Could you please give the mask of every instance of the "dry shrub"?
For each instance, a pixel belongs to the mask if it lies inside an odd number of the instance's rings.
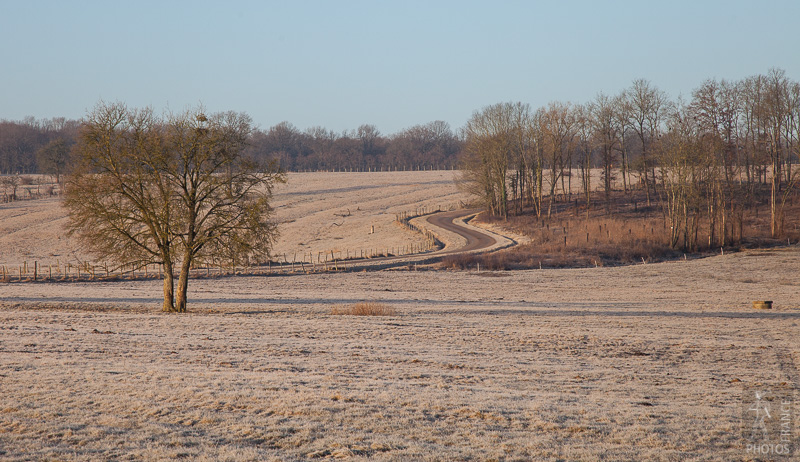
[[[331,313],[333,315],[344,315],[367,316],[393,316],[396,314],[396,310],[392,307],[386,304],[378,302],[368,302],[364,301],[349,305],[337,306],[332,308]]]
[[[585,209],[579,210],[574,206],[575,202],[565,202],[556,206],[550,219],[529,213],[511,217],[506,221],[481,214],[478,220],[492,223],[530,237],[530,244],[485,255],[450,257],[444,260],[444,266],[459,269],[475,269],[477,265],[488,270],[540,268],[590,267],[661,261],[679,258],[684,254],[669,247],[669,230],[657,208],[629,204],[624,201],[636,201],[631,197],[620,194],[618,200],[622,202],[616,206],[613,213],[608,213],[601,207],[594,208],[590,217],[586,216]]]
[[[565,217],[547,221],[536,217],[522,216],[512,218],[503,225],[531,238],[531,243],[492,253],[476,255],[459,255],[444,257],[442,264],[445,268],[460,269],[473,269],[502,270],[542,268],[591,267],[661,261],[678,258],[683,254],[668,247],[668,233],[662,218],[599,217],[587,219],[580,217]]]

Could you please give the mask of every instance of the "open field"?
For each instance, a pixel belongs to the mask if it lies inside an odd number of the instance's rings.
[[[62,284],[12,284],[2,286],[0,320],[0,459],[158,459],[187,457],[209,460],[302,460],[326,457],[372,457],[378,460],[535,460],[747,460],[739,430],[744,387],[761,386],[777,391],[798,386],[800,364],[798,278],[800,252],[794,249],[739,253],[693,261],[611,268],[490,273],[393,271],[282,277],[220,278],[190,285],[190,314],[182,316],[159,314],[159,281]],[[331,308],[361,300],[379,301],[397,310],[393,317],[331,316]],[[753,311],[749,301],[768,297],[776,303],[772,311]]]
[[[160,314],[161,281],[0,284],[0,460],[749,460],[741,430],[745,390],[757,388],[794,396],[792,437],[797,441],[800,411],[800,248],[755,250],[687,261],[587,269],[476,272],[476,271],[379,271],[294,276],[226,277],[189,283],[189,314]],[[349,199],[277,192],[278,210],[296,214],[287,247],[311,241],[300,233],[317,230],[320,246],[359,237],[339,236],[332,233],[351,221],[355,231],[375,224],[377,230],[415,239],[391,216],[377,212],[390,206],[363,191],[355,195],[375,204],[371,217],[358,222],[353,209],[342,225],[329,230],[308,226],[336,218]],[[436,176],[451,172],[408,173],[409,205],[425,188],[458,197]],[[348,316],[343,308],[364,300],[382,306],[389,316]],[[751,300],[774,300],[774,310],[753,310]],[[302,206],[318,217],[303,225]],[[387,226],[380,228],[377,217],[387,215]],[[427,196],[428,205],[437,206],[437,196]],[[47,246],[32,247],[31,253],[46,252]]]
[[[453,181],[457,171],[424,171],[419,172],[327,173],[289,173],[287,184],[276,185],[274,198],[275,218],[279,225],[281,236],[274,249],[275,259],[283,261],[284,254],[289,262],[296,256],[298,262],[306,252],[316,255],[320,252],[353,252],[425,245],[425,237],[395,224],[396,214],[423,209],[447,208],[468,200],[468,196],[458,190]],[[82,250],[77,242],[65,235],[66,213],[60,206],[60,198],[38,200],[24,200],[0,205],[0,264],[13,268],[23,264],[38,261],[41,266],[88,261],[94,261],[92,255]]]

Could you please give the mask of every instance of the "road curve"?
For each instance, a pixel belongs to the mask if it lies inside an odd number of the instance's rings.
[[[423,219],[430,227],[426,227],[436,235],[436,227],[456,234],[466,239],[466,244],[456,248],[449,246],[436,251],[408,255],[349,260],[343,266],[352,270],[375,270],[386,269],[395,267],[421,264],[425,265],[440,261],[442,257],[467,252],[479,251],[485,249],[496,248],[499,241],[491,232],[465,226],[454,221],[455,220],[477,214],[482,209],[467,209],[462,210],[439,212],[427,216]],[[512,246],[515,241],[508,240]]]
[[[494,237],[488,234],[472,228],[468,228],[454,222],[454,220],[476,214],[481,209],[472,209],[470,210],[460,210],[436,213],[427,217],[425,221],[434,226],[458,234],[466,239],[466,244],[460,248],[452,249],[445,248],[444,250],[436,253],[438,255],[448,255],[486,249],[495,245],[497,241]]]

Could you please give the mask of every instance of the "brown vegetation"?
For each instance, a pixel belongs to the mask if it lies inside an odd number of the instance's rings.
[[[797,239],[795,198],[800,177],[800,84],[788,78],[783,70],[775,69],[737,82],[708,80],[693,92],[691,102],[670,101],[663,92],[644,80],[634,81],[632,86],[613,98],[600,94],[587,105],[552,103],[533,112],[527,104],[502,103],[475,113],[467,124],[462,180],[466,190],[476,195],[492,214],[509,221],[510,226],[531,237],[534,244],[496,255],[481,257],[451,257],[445,264],[457,267],[480,262],[501,267],[564,266],[658,260],[688,253],[752,245],[757,240],[784,242]],[[600,191],[592,184],[593,176],[601,181]]]
[[[392,316],[396,315],[396,310],[389,305],[383,303],[377,302],[364,301],[349,305],[336,306],[331,309],[331,315],[342,315],[365,316]]]
[[[786,217],[794,217],[785,223],[784,237],[778,239],[770,237],[769,191],[764,189],[759,200],[755,200],[736,232],[738,239],[722,247],[709,240],[699,240],[693,252],[670,247],[670,223],[660,209],[654,206],[647,207],[645,192],[641,190],[630,191],[626,194],[619,190],[612,194],[613,201],[608,213],[603,209],[592,210],[587,218],[584,204],[573,202],[558,203],[550,219],[541,218],[532,213],[511,216],[506,220],[486,214],[480,214],[477,220],[497,225],[530,238],[530,242],[513,248],[483,255],[458,255],[445,257],[443,267],[458,269],[474,269],[478,267],[493,270],[540,268],[587,267],[655,262],[754,247],[800,242],[800,203],[789,202],[786,207]],[[709,236],[708,222],[698,223],[696,231],[699,236]]]
[[[691,102],[671,101],[648,81],[636,80],[631,87],[612,99],[602,94],[586,106],[554,103],[534,111],[524,103],[505,103],[489,106],[475,113],[467,124],[463,166],[465,189],[477,196],[492,214],[506,218],[510,215],[527,213],[553,220],[554,205],[580,191],[587,222],[595,204],[602,204],[607,217],[613,217],[618,198],[613,188],[620,179],[624,194],[641,188],[644,197],[633,199],[663,213],[668,233],[666,245],[682,252],[696,252],[706,248],[742,244],[746,223],[758,217],[758,210],[766,198],[770,238],[787,238],[788,208],[800,177],[800,83],[790,80],[782,70],[774,70],[736,82],[708,80],[693,92]],[[598,169],[603,197],[598,197],[592,178],[594,169]]]

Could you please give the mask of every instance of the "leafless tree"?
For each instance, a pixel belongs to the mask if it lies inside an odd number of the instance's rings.
[[[557,186],[559,182],[563,177],[570,158],[575,148],[575,141],[577,124],[574,109],[572,103],[550,102],[546,108],[541,109],[536,118],[538,122],[544,160],[549,170],[549,191],[548,218],[551,214]],[[567,193],[562,182],[562,192]]]
[[[527,137],[530,133],[530,127],[525,125],[531,121],[528,106],[520,103],[500,103],[485,108],[473,114],[465,128],[465,143],[461,181],[469,191],[480,197],[493,214],[507,218],[509,211],[509,182],[512,169],[518,167],[521,159],[529,155],[530,141]]]
[[[657,136],[666,114],[669,109],[669,101],[665,93],[652,85],[649,81],[642,79],[634,80],[632,87],[625,94],[628,100],[626,107],[630,110],[630,125],[640,140],[641,148],[639,171],[643,177],[647,200],[649,206],[652,198],[651,192],[655,186],[655,166],[649,154],[650,146]]]
[[[610,200],[613,187],[614,174],[613,165],[616,160],[616,154],[621,143],[621,133],[624,128],[620,123],[620,119],[615,116],[616,110],[619,106],[614,99],[600,92],[590,106],[596,143],[600,150],[600,155],[602,170],[602,178],[607,212],[610,208]]]
[[[186,312],[188,278],[193,264],[212,261],[233,264],[246,262],[249,258],[266,259],[278,232],[271,218],[270,198],[273,184],[284,179],[276,165],[257,164],[242,155],[251,130],[250,116],[233,112],[205,115],[201,107],[164,118],[155,116],[151,109],[130,109],[120,103],[110,104],[100,103],[87,116],[78,140],[76,169],[68,178],[64,203],[69,213],[69,230],[101,257],[113,258],[121,264],[137,264],[160,263],[164,270],[164,311]],[[176,296],[173,282],[176,266],[180,266]]]
[[[71,143],[66,139],[62,138],[57,138],[38,150],[36,154],[37,162],[40,172],[49,174],[54,176],[57,184],[61,184],[61,177],[66,171],[70,158]]]
[[[581,175],[581,186],[586,202],[586,215],[588,220],[591,206],[591,187],[592,183],[591,179],[592,159],[595,146],[595,138],[593,135],[593,126],[591,108],[585,105],[576,106],[577,138],[577,152]]]
[[[12,174],[8,175],[0,176],[0,184],[3,188],[3,198],[5,202],[12,201],[16,200],[17,196],[17,191],[21,183],[21,178],[19,174]]]
[[[628,136],[631,126],[631,101],[624,90],[618,96],[613,99],[614,109],[615,122],[619,129],[620,142],[617,148],[620,154],[620,168],[623,185],[623,190],[626,194],[632,186],[630,183],[630,163],[629,140]]]

